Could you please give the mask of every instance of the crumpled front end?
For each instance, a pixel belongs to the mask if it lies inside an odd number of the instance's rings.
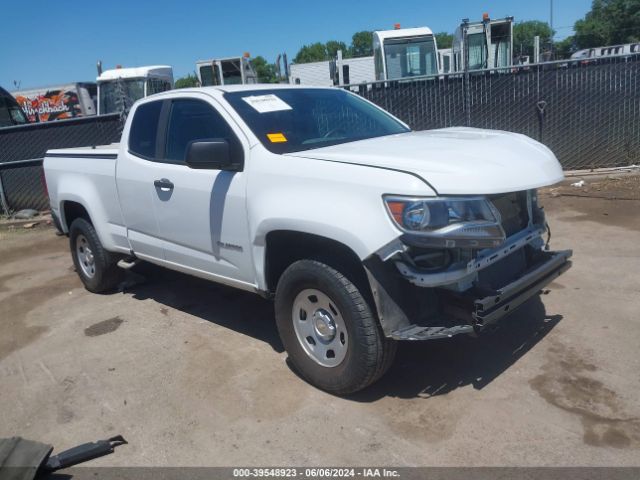
[[[473,248],[473,242],[466,241],[457,246],[455,242],[436,247],[431,240],[425,242],[425,237],[408,231],[364,261],[381,324],[386,335],[399,340],[422,340],[450,337],[457,334],[474,334],[508,315],[564,272],[571,266],[571,251],[548,251],[543,237],[548,231],[543,211],[538,205],[536,191],[531,190],[488,196],[505,236],[499,246],[487,248]]]

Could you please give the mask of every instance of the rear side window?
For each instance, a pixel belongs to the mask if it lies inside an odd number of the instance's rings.
[[[155,157],[159,118],[163,101],[156,101],[143,104],[136,109],[131,126],[129,138],[129,151],[134,154],[151,160]]]
[[[225,139],[229,142],[230,154],[235,158],[241,154],[242,147],[228,124],[212,106],[202,101],[193,99],[186,99],[182,100],[173,100],[167,130],[165,161],[173,163],[184,163],[187,147],[192,141],[215,139]]]

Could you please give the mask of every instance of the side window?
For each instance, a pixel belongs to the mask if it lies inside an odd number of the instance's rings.
[[[211,65],[200,66],[199,70],[202,86],[209,86],[214,85],[213,70]]]
[[[157,93],[163,92],[171,89],[170,83],[165,80],[157,79],[152,79],[147,80],[147,95],[151,95]]]
[[[210,105],[200,100],[185,99],[172,101],[166,138],[165,160],[174,163],[184,163],[188,144],[193,141],[212,139],[225,139],[229,142],[230,152],[235,159],[242,155],[242,146],[227,123],[217,111]]]
[[[382,80],[384,79],[382,59],[382,54],[381,49],[378,45],[374,51],[374,56],[375,72],[376,80]]]
[[[156,156],[155,153],[159,119],[163,101],[156,101],[140,105],[136,110],[132,122],[129,137],[129,152],[148,159],[152,159]]]

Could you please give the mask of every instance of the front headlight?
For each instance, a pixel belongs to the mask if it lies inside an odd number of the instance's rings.
[[[416,246],[452,248],[456,247],[475,248],[485,248],[496,247],[503,243],[506,237],[501,225],[500,214],[487,198],[481,197],[440,197],[418,198],[391,196],[384,196],[385,205],[394,223],[407,234],[406,237]]]

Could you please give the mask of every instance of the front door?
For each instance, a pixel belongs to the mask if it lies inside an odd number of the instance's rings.
[[[165,261],[177,268],[193,274],[212,278],[224,282],[228,278],[232,284],[238,281],[251,285],[255,285],[255,276],[251,254],[245,195],[246,189],[246,175],[241,171],[237,172],[214,170],[192,169],[185,164],[185,157],[188,144],[193,141],[224,138],[229,142],[231,154],[245,156],[245,150],[238,136],[231,127],[225,113],[219,112],[207,97],[196,95],[192,98],[183,98],[171,100],[167,123],[163,167],[163,180],[167,181],[166,186],[156,188],[155,205],[160,233],[165,245]]]

